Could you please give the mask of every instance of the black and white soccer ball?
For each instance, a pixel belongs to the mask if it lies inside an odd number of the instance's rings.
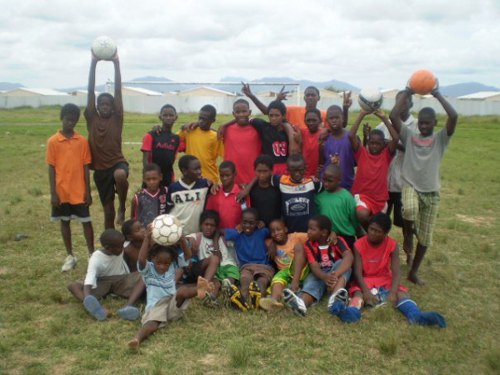
[[[174,216],[169,214],[158,215],[153,221],[152,224],[152,238],[154,242],[160,245],[165,246],[173,245],[179,241],[182,235],[182,225],[178,219]]]
[[[366,111],[370,112],[374,112],[381,108],[383,101],[383,96],[380,90],[376,88],[363,88],[359,94],[358,98],[358,102],[361,108]]]

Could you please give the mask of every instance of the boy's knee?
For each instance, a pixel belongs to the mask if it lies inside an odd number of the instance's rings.
[[[124,169],[118,168],[113,173],[114,180],[117,182],[123,182],[127,180],[127,173]]]

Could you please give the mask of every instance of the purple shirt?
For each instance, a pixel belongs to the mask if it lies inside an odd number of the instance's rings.
[[[342,137],[338,139],[333,137],[332,135],[329,135],[324,144],[324,168],[331,164],[331,158],[337,154],[340,159],[341,179],[340,186],[350,191],[354,180],[354,171],[355,161],[354,154],[350,140],[348,131],[344,131]],[[322,175],[324,170],[323,168]]]

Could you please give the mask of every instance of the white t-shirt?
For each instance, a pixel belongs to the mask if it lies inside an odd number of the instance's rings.
[[[84,285],[91,285],[93,289],[97,288],[97,280],[99,277],[121,275],[131,273],[123,257],[123,252],[118,255],[107,255],[101,250],[96,250],[90,257],[86,275]]]
[[[212,255],[214,250],[214,246],[213,239],[207,238],[200,234],[195,233],[185,236],[190,239],[191,243],[191,248],[196,241],[198,235],[201,235],[199,247],[198,254],[192,254],[198,256],[199,260],[205,259]],[[223,239],[219,237],[219,249],[222,255],[221,266],[232,265],[237,266],[235,250],[233,242],[229,241],[226,244]]]
[[[390,192],[401,192],[403,184],[402,177],[402,172],[404,156],[404,151],[397,150],[389,167],[388,180],[388,188]],[[411,115],[401,124],[409,129],[418,134],[419,133],[417,120]],[[376,128],[384,133],[384,137],[386,141],[393,140],[387,128],[384,123],[380,123]],[[402,144],[401,140],[399,143]]]

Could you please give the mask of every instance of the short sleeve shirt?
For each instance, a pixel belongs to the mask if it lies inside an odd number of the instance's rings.
[[[251,120],[251,124],[259,133],[262,144],[262,153],[271,156],[274,164],[286,163],[288,156],[288,136],[284,130],[279,130],[268,122],[257,118]]]
[[[270,265],[270,263],[267,252],[265,241],[269,234],[269,231],[268,228],[256,229],[250,236],[242,232],[240,233],[234,229],[226,229],[224,230],[226,240],[235,242],[236,253],[240,266],[247,264],[259,264]]]
[[[123,252],[119,255],[109,255],[100,250],[96,250],[91,256],[88,264],[86,276],[84,281],[84,285],[91,285],[94,290],[97,286],[98,278],[106,276],[113,276],[126,274],[130,273],[128,266],[123,256]]]
[[[164,274],[160,274],[156,271],[153,262],[147,261],[145,268],[141,269],[138,263],[138,269],[142,276],[146,287],[147,300],[146,311],[155,306],[157,302],[166,297],[172,296],[176,294],[175,273],[176,267],[173,262]]]

